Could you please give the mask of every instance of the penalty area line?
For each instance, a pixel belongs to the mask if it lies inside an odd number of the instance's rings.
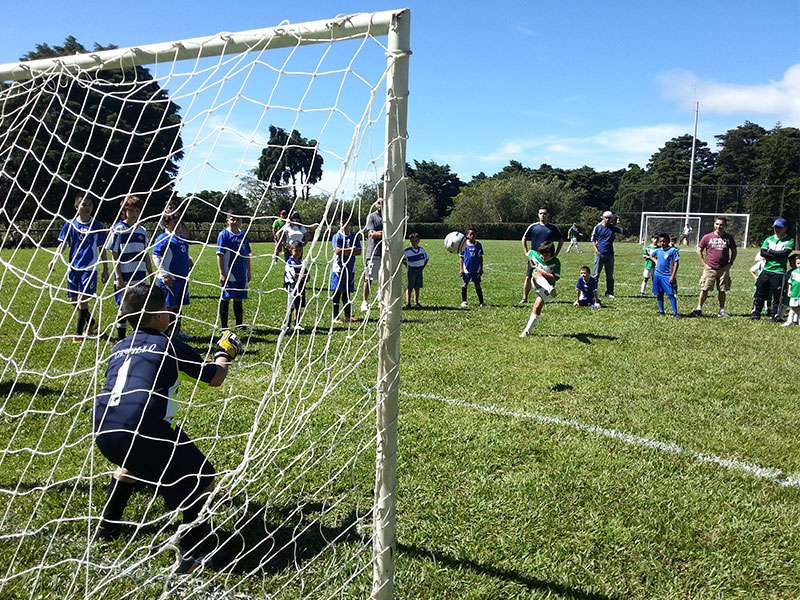
[[[689,457],[697,462],[714,464],[730,470],[743,472],[758,478],[770,481],[784,487],[800,487],[800,474],[785,474],[778,469],[756,465],[751,463],[710,455],[684,448],[677,444],[637,436],[620,431],[586,424],[570,419],[514,411],[492,405],[483,405],[431,394],[401,392],[402,396],[416,397],[444,402],[452,405],[496,415],[530,420],[545,424],[566,427],[599,436],[614,439],[631,445]]]

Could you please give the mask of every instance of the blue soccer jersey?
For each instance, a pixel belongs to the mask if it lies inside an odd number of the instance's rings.
[[[464,249],[459,255],[464,259],[464,272],[468,274],[477,274],[481,271],[483,252],[481,243],[477,241],[473,244],[467,242]]]
[[[129,226],[124,221],[120,221],[112,229],[106,243],[106,248],[114,253],[118,254],[119,267],[125,283],[133,283],[146,279],[147,271],[145,259],[147,254],[148,238],[146,230],[140,225]]]
[[[342,282],[346,281],[348,285],[348,291],[353,292],[354,290],[356,256],[352,254],[348,256],[342,253],[335,256],[331,270],[331,289],[337,291]],[[344,234],[341,230],[333,236],[332,244],[334,249],[355,249],[359,250],[362,248],[360,238],[354,233]]]
[[[88,270],[94,268],[99,258],[99,251],[106,242],[106,235],[101,224],[92,217],[88,223],[81,222],[77,216],[65,223],[60,232],[58,238],[61,242],[66,241],[69,246],[69,268],[77,270]]]
[[[229,287],[246,288],[247,284],[247,259],[252,253],[249,240],[244,230],[240,230],[239,234],[234,234],[227,228],[222,230],[218,236],[216,253],[223,256],[223,267]]]
[[[301,259],[296,261],[295,258],[290,256],[287,260],[284,275],[284,281],[285,287],[294,288],[301,274],[303,264]]]
[[[583,279],[583,277],[579,277],[575,288],[579,291],[579,301],[585,301],[589,300],[593,301],[597,290],[597,279],[589,276],[588,281]]]
[[[105,385],[101,393],[95,398],[93,423],[95,432],[121,431],[134,432],[147,435],[148,431],[162,431],[164,421],[171,423],[175,413],[175,402],[179,381],[189,379],[209,384],[216,374],[216,364],[203,362],[202,357],[190,347],[155,330],[146,328],[137,330],[115,345],[108,360]]]
[[[679,254],[677,249],[671,247],[666,250],[658,248],[651,253],[657,260],[655,273],[662,275],[670,276],[672,264],[679,261]]]
[[[156,275],[161,282],[166,275],[174,278],[187,278],[191,268],[191,260],[189,254],[189,243],[180,234],[164,232],[158,235],[153,246],[153,257],[158,270]]]

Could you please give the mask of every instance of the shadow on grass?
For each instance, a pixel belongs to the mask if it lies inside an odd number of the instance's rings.
[[[426,560],[432,560],[439,564],[455,570],[468,569],[476,573],[516,583],[525,587],[531,592],[545,592],[549,594],[556,594],[560,597],[577,600],[618,600],[619,597],[587,592],[561,584],[532,577],[510,570],[487,565],[467,559],[458,559],[444,553],[398,543],[399,552],[418,558]]]
[[[588,333],[572,333],[568,334],[562,334],[558,335],[554,334],[550,337],[562,337],[574,339],[582,343],[591,345],[593,344],[592,340],[598,340],[615,341],[619,339],[618,337],[614,336],[603,335]]]
[[[63,390],[59,390],[43,385],[41,386],[35,383],[15,381],[0,381],[0,397],[4,397],[8,398],[11,394],[18,394],[26,396],[33,396],[35,395],[39,397],[47,395],[53,395],[59,397]]]

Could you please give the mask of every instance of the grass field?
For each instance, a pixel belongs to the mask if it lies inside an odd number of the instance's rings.
[[[482,240],[485,249],[484,310],[470,288],[470,308],[460,309],[458,260],[432,239],[421,244],[431,253],[419,310],[406,311],[403,324],[398,475],[398,545],[395,593],[397,598],[573,598],[577,599],[790,598],[800,597],[800,451],[797,362],[800,329],[746,320],[752,303],[751,250],[741,251],[727,308],[734,318],[716,319],[716,297],[709,298],[704,317],[678,321],[657,315],[655,299],[635,297],[642,276],[641,245],[617,244],[616,297],[599,310],[573,308],[578,267],[591,263],[591,253],[561,255],[563,279],[530,338],[519,339],[531,306],[519,306],[524,266],[517,242]],[[371,567],[360,573],[346,558],[366,553],[363,532],[354,525],[372,506],[375,357],[353,364],[349,358],[375,345],[374,322],[331,328],[328,308],[311,303],[304,334],[289,338],[281,365],[273,358],[285,295],[266,291],[280,286],[281,274],[262,257],[254,260],[254,287],[266,290],[246,303],[245,316],[257,323],[248,337],[248,351],[228,387],[196,392],[186,426],[222,473],[233,472],[249,442],[274,438],[282,444],[264,443],[235,489],[220,498],[217,514],[254,517],[241,531],[251,542],[270,533],[277,549],[284,536],[294,545],[284,551],[261,549],[224,577],[201,572],[192,588],[169,586],[156,574],[173,560],[165,553],[147,555],[119,541],[86,557],[86,507],[101,508],[108,463],[90,450],[90,399],[102,379],[102,362],[111,346],[104,338],[73,347],[71,307],[52,302],[47,286],[30,278],[20,287],[15,268],[44,278],[47,256],[2,251],[8,264],[0,283],[0,352],[3,356],[0,468],[0,598],[75,596],[103,580],[98,597],[175,597],[367,597]],[[196,284],[184,326],[199,348],[208,348],[217,305],[213,287]],[[162,506],[139,494],[130,511],[148,523],[135,539],[152,552],[175,525],[158,517]],[[687,248],[679,274],[679,311],[686,315],[696,306],[699,262]],[[197,272],[199,281],[214,282],[215,265],[206,253]],[[293,364],[310,365],[296,389]],[[106,300],[101,323],[109,325],[114,303]],[[257,402],[277,389],[274,407]],[[121,575],[108,582],[107,572],[124,568]],[[89,472],[87,455],[99,463]],[[345,477],[330,477],[341,466]]]

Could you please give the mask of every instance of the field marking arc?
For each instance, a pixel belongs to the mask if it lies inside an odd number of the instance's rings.
[[[424,398],[500,416],[504,416],[532,420],[543,424],[556,425],[582,431],[603,437],[612,438],[631,445],[657,450],[678,455],[685,455],[698,462],[715,464],[730,470],[743,472],[758,478],[770,481],[784,487],[800,487],[800,474],[787,474],[778,469],[760,466],[755,464],[702,453],[683,448],[677,444],[644,438],[616,430],[586,424],[570,419],[514,411],[491,405],[483,405],[431,394],[401,392],[402,396]]]

